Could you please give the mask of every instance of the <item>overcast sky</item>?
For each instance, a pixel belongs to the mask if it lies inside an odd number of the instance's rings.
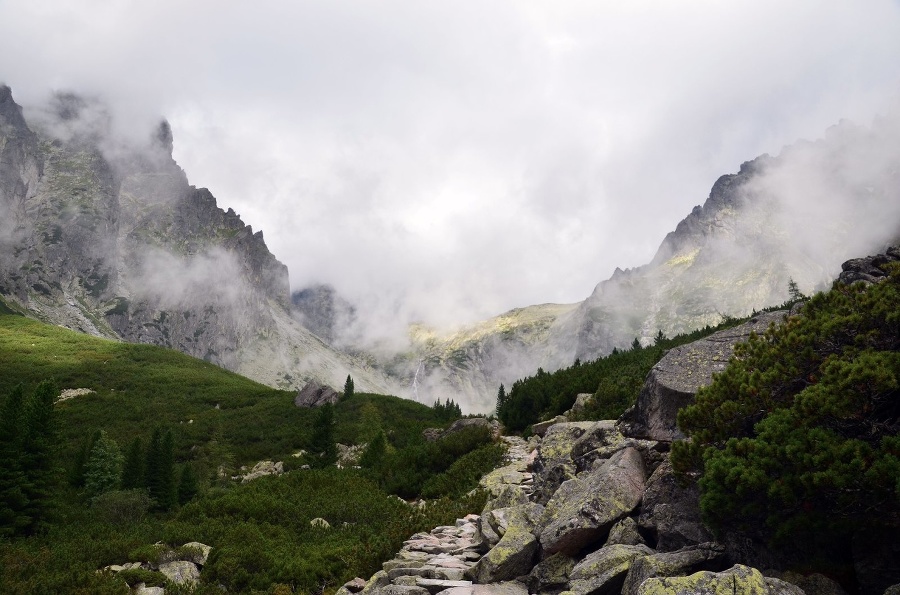
[[[122,129],[139,135],[162,115],[172,123],[176,158],[194,185],[209,187],[223,208],[233,207],[289,268],[293,289],[324,281],[394,325],[417,319],[436,324],[471,321],[532,303],[581,301],[615,269],[648,263],[665,234],[705,198],[716,178],[763,152],[775,154],[798,138],[814,139],[843,117],[869,125],[875,115],[900,100],[900,2],[893,0],[494,1],[248,1],[0,0],[0,80],[10,85],[19,104],[35,105],[57,89],[99,95],[110,102]]]

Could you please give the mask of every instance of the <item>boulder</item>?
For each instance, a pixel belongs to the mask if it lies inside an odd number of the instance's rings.
[[[422,587],[414,585],[408,585],[388,584],[380,590],[381,595],[430,595],[429,591]]]
[[[443,433],[443,429],[439,428],[427,428],[421,432],[423,437],[427,442],[435,442],[440,438]]]
[[[191,542],[183,544],[182,549],[188,548],[195,551],[193,554],[185,558],[189,561],[201,566],[206,564],[211,551],[213,547],[197,542]]]
[[[645,541],[639,532],[637,522],[631,517],[627,517],[614,524],[610,531],[608,538],[604,546],[617,545],[638,545],[645,544]]]
[[[331,527],[330,523],[326,520],[320,517],[316,517],[310,521],[310,526],[315,528],[326,529]]]
[[[261,477],[271,475],[279,475],[283,473],[283,463],[270,461],[259,461],[250,471],[240,479],[243,484]]]
[[[702,521],[699,505],[699,488],[694,481],[685,484],[677,480],[670,463],[667,459],[659,465],[648,480],[637,522],[640,528],[655,535],[657,551],[664,552],[674,551],[684,547],[712,541],[713,537]]]
[[[506,532],[497,544],[486,554],[480,559],[476,565],[466,572],[466,576],[475,582],[481,584],[485,584],[511,580],[520,576],[527,575],[531,569],[534,556],[538,548],[538,542],[534,535],[526,529],[513,524]]]
[[[376,595],[380,593],[382,588],[390,584],[390,580],[387,573],[383,570],[377,572],[367,581],[365,586],[360,593],[363,595]]]
[[[176,560],[176,561],[161,563],[159,566],[159,572],[163,574],[169,580],[178,585],[187,584],[194,584],[199,580],[200,574],[198,567],[193,563],[188,561]]]
[[[846,591],[837,583],[831,579],[819,573],[814,573],[803,577],[796,582],[797,586],[806,593],[818,595],[848,595]],[[875,592],[870,592],[874,595],[881,595],[882,591],[880,590]],[[867,593],[863,589],[861,593]]]
[[[839,281],[846,284],[850,284],[858,281],[862,281],[868,283],[873,283],[883,279],[886,275],[885,271],[882,267],[888,263],[900,260],[900,247],[895,246],[888,249],[886,253],[848,260],[841,265],[842,271],[839,276]]]
[[[640,453],[635,448],[627,448],[618,452],[593,470],[563,483],[549,501],[539,524],[540,543],[546,554],[561,552],[574,555],[588,545],[606,540],[612,526],[619,520],[630,514],[640,503],[646,477],[645,467]]]
[[[544,511],[544,507],[538,504],[529,502],[524,504],[520,504],[509,507],[492,510],[484,514],[481,518],[485,519],[496,534],[501,538],[510,526],[518,526],[530,532],[533,531],[535,527],[542,517]]]
[[[806,595],[806,593],[803,589],[796,585],[786,581],[771,577],[763,577],[768,588],[768,595]],[[811,592],[810,595],[814,595]]]
[[[535,477],[534,500],[541,504],[545,504],[561,484],[566,481],[574,478],[577,470],[572,456],[572,452],[576,441],[593,428],[599,422],[571,422],[555,424],[548,429],[538,449],[538,454],[534,461],[533,466]]]
[[[565,413],[566,417],[571,418],[579,415],[583,413],[595,395],[591,393],[581,393],[576,396],[575,404]]]
[[[131,591],[132,595],[165,595],[165,589],[162,587],[155,587],[157,586],[148,587],[145,583],[141,582],[136,584]]]
[[[477,584],[467,587],[456,587],[439,592],[438,595],[527,595],[526,587],[521,583],[513,581],[490,584]]]
[[[347,589],[351,593],[359,593],[366,587],[366,580],[360,577],[357,577],[343,584],[343,588]]]
[[[432,595],[448,589],[463,587],[472,587],[472,581],[456,580],[445,580],[437,579],[417,578],[415,585],[425,589]]]
[[[565,590],[568,584],[570,575],[576,563],[576,559],[561,553],[556,553],[546,558],[533,567],[525,582],[528,587],[529,593],[539,593],[549,595],[555,595]]]
[[[724,370],[732,354],[735,345],[748,339],[751,333],[762,334],[771,324],[781,322],[787,314],[783,311],[759,314],[746,323],[733,328],[720,331],[692,343],[673,348],[652,368],[634,406],[624,413],[619,422],[620,431],[627,437],[669,442],[686,437],[677,427],[676,418],[679,409],[692,403],[698,388],[710,384],[712,375]]]
[[[488,430],[491,434],[492,438],[498,438],[500,431],[500,423],[496,420],[489,420],[484,417],[475,417],[471,418],[464,418],[456,420],[442,433],[442,437],[474,427],[482,427]]]
[[[649,578],[676,576],[683,575],[701,570],[719,570],[725,555],[725,547],[715,543],[706,543],[701,545],[687,547],[675,552],[658,553],[636,559],[632,564],[625,579],[622,591],[622,595],[636,595],[641,585]]]
[[[323,406],[327,403],[334,404],[340,399],[340,393],[326,385],[321,385],[313,380],[309,382],[299,391],[294,400],[295,406],[307,408]]]
[[[548,429],[552,426],[561,423],[568,422],[568,418],[561,415],[559,415],[551,419],[537,423],[532,425],[532,434],[541,437],[545,436]]]
[[[651,578],[643,582],[636,592],[640,595],[696,595],[700,594],[759,595],[768,595],[770,591],[763,575],[756,569],[740,565],[736,565],[729,570],[717,573],[706,571],[702,571],[689,576],[662,578]]]
[[[619,594],[624,581],[632,562],[635,558],[653,554],[653,550],[644,545],[613,545],[603,548],[589,555],[575,565],[570,575],[569,590],[576,595],[596,595]]]

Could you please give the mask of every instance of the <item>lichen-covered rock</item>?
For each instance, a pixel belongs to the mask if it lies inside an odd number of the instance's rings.
[[[725,547],[716,543],[706,543],[695,546],[690,546],[674,552],[658,553],[636,559],[630,567],[622,588],[622,595],[636,595],[641,584],[649,578],[676,576],[688,574],[701,570],[719,570],[725,554]]]
[[[556,490],[562,483],[575,477],[577,470],[572,455],[573,448],[577,440],[593,428],[599,422],[571,422],[552,425],[547,431],[538,449],[538,453],[533,465],[535,475],[534,500],[539,503],[546,504]]]
[[[689,545],[693,545],[712,541],[713,537],[702,521],[699,505],[699,490],[696,483],[685,484],[677,480],[671,465],[667,459],[659,465],[648,480],[637,522],[639,527],[656,535],[656,549],[661,552],[675,551]]]
[[[256,463],[252,469],[240,479],[242,483],[246,483],[264,476],[273,475],[281,475],[284,471],[283,462],[275,462],[266,460]]]
[[[622,434],[628,437],[670,442],[685,437],[677,427],[676,418],[678,410],[692,403],[698,388],[710,384],[712,375],[724,370],[736,344],[747,340],[752,332],[761,334],[772,324],[783,320],[786,313],[782,311],[759,314],[746,323],[733,328],[720,331],[692,343],[673,348],[652,368],[634,406],[620,418],[619,425]]]
[[[566,482],[559,488],[548,503],[539,525],[540,542],[545,553],[565,552],[573,555],[589,544],[605,541],[613,524],[631,513],[641,501],[646,473],[641,454],[635,448],[626,448],[592,470]]]
[[[194,552],[190,556],[185,558],[189,561],[201,566],[205,565],[211,552],[212,547],[199,542],[187,542],[182,547],[183,550],[190,550]]]
[[[612,545],[603,548],[589,555],[575,565],[570,575],[569,590],[576,595],[603,595],[619,593],[632,562],[635,558],[652,554],[653,550],[644,545]]]
[[[651,578],[643,582],[638,589],[638,595],[770,595],[770,590],[762,574],[756,569],[740,565],[736,565],[730,569],[719,573],[703,571],[688,576],[661,578]]]
[[[806,595],[806,593],[803,589],[796,585],[786,581],[771,577],[765,577],[765,582],[768,588],[769,595]]]
[[[645,544],[645,541],[639,532],[637,522],[631,517],[627,517],[614,524],[604,545],[607,546],[619,544],[624,545],[638,545]]]
[[[382,570],[375,573],[366,583],[365,587],[360,591],[361,595],[378,595],[381,591],[382,588],[390,584],[390,580],[386,571]]]
[[[487,429],[493,438],[498,438],[500,431],[500,426],[498,420],[490,420],[484,417],[475,417],[471,418],[463,418],[455,421],[442,433],[442,437],[465,430],[478,427]]]
[[[527,595],[527,590],[523,584],[515,581],[504,582],[489,584],[476,584],[466,587],[458,587],[445,590],[438,593],[438,595]]]
[[[576,563],[576,559],[561,553],[556,553],[546,558],[534,566],[525,581],[528,587],[529,593],[539,593],[543,595],[556,595],[567,588],[570,574]]]
[[[320,384],[313,379],[305,385],[298,393],[295,397],[294,402],[295,406],[305,408],[319,407],[326,404],[336,404],[340,398],[340,394],[329,386]]]
[[[568,422],[568,420],[565,416],[559,415],[551,419],[536,423],[531,426],[532,434],[541,437],[545,436],[546,433],[549,428],[556,424]]]
[[[527,575],[531,569],[534,556],[538,548],[538,541],[531,532],[521,526],[512,525],[506,532],[499,542],[488,553],[483,556],[473,568],[466,572],[466,576],[476,583],[485,584],[511,580],[520,576]]]
[[[180,560],[162,563],[159,566],[159,572],[166,576],[167,579],[178,585],[195,583],[199,581],[200,573],[198,568],[194,563]]]

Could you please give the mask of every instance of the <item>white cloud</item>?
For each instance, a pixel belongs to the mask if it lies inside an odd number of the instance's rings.
[[[314,281],[329,282],[363,306],[376,306],[390,327],[414,317],[440,323],[475,319],[528,303],[581,300],[617,266],[635,266],[649,261],[665,233],[706,196],[715,178],[762,152],[776,153],[799,137],[814,138],[843,116],[865,124],[897,98],[900,80],[900,7],[895,1],[755,1],[513,2],[230,2],[161,0],[154,2],[4,0],[0,5],[0,73],[21,103],[36,104],[52,89],[71,89],[104,96],[112,103],[118,127],[141,133],[162,113],[174,124],[175,156],[194,184],[211,188],[223,208],[233,207],[255,229],[263,229],[270,248],[289,267],[295,288]]]

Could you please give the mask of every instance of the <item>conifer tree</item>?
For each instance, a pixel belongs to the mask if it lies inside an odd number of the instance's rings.
[[[500,387],[499,387],[497,396],[496,411],[499,418],[502,414],[507,398],[504,385],[501,383]]]
[[[117,443],[101,430],[100,435],[91,450],[89,458],[85,466],[85,491],[89,496],[93,497],[118,488],[121,480],[123,458]]]
[[[23,468],[25,475],[25,482],[23,489],[28,500],[27,513],[30,521],[27,531],[35,530],[44,514],[46,504],[52,492],[54,477],[54,449],[55,445],[54,404],[58,391],[53,383],[45,380],[40,383],[27,401],[24,412],[24,432],[22,448]]]
[[[145,455],[140,437],[135,437],[130,444],[125,456],[122,473],[121,486],[123,490],[127,490],[139,488],[145,485],[144,480],[144,475]]]
[[[337,460],[337,450],[334,438],[334,412],[333,407],[329,402],[320,407],[316,417],[313,433],[310,446],[310,451],[317,456],[314,461],[316,466],[323,468],[333,465]]]
[[[177,494],[178,503],[183,505],[190,501],[198,492],[198,482],[197,477],[190,464],[185,463],[181,468],[178,485]]]
[[[74,487],[79,488],[84,487],[84,470],[92,448],[94,444],[99,437],[100,433],[98,430],[84,438],[81,448],[77,452],[73,465],[68,474],[68,482]]]
[[[31,523],[27,515],[28,499],[23,487],[25,483],[25,475],[22,466],[21,451],[23,432],[24,389],[20,384],[7,395],[0,409],[0,536],[11,536],[20,532]]]
[[[170,427],[163,433],[161,442],[160,455],[160,463],[158,471],[158,492],[155,496],[160,507],[165,510],[172,508],[177,502],[177,491],[176,474],[174,458],[174,435]]]
[[[355,391],[353,378],[349,375],[348,375],[345,382],[343,394],[343,400],[347,400],[353,397]]]

